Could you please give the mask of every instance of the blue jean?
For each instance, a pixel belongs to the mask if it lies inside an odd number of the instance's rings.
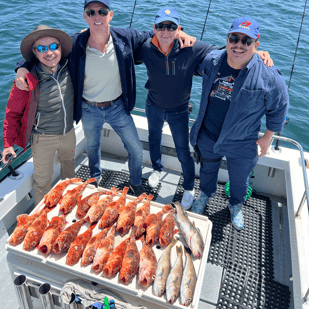
[[[226,156],[227,162],[227,167],[230,183],[230,196],[229,203],[233,206],[240,203],[243,203],[247,194],[250,173],[255,166],[258,160],[258,155],[251,157],[245,157],[238,155],[231,154]],[[218,174],[222,159],[222,155],[213,152],[213,147],[215,142],[204,136],[202,140],[198,138],[197,145],[201,153],[202,158],[208,160],[205,162],[201,162],[200,175],[200,189],[209,197],[214,196],[216,193],[218,177]]]
[[[189,141],[189,114],[187,106],[176,111],[167,112],[156,107],[147,100],[146,105],[146,115],[148,120],[149,140],[149,148],[153,169],[159,171],[163,170],[163,165],[161,159],[162,155],[161,151],[162,129],[165,121],[168,123],[171,131],[175,146],[177,155],[182,167],[184,180],[183,187],[186,190],[192,190],[194,186],[195,172],[194,161],[190,154]]]
[[[127,114],[124,107],[124,103],[122,97],[107,107],[97,107],[88,103],[83,100],[82,107],[82,118],[81,118],[86,141],[86,149],[89,161],[89,165],[91,177],[98,178],[102,172],[100,165],[101,155],[101,133],[104,123],[109,123],[113,129],[120,137],[128,154],[128,162],[130,174],[130,183],[134,185],[141,185],[143,150],[132,116]]]

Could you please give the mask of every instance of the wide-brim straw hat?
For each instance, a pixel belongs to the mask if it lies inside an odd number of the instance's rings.
[[[33,59],[34,55],[32,48],[35,41],[43,37],[54,37],[60,41],[62,53],[62,57],[64,58],[68,56],[72,49],[72,40],[70,36],[65,32],[61,30],[55,29],[45,25],[40,25],[35,27],[31,33],[25,36],[21,43],[20,47],[21,53],[24,59],[29,62]]]

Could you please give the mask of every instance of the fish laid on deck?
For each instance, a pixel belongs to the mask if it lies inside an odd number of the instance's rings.
[[[76,205],[77,204],[78,196],[82,194],[88,184],[97,180],[95,178],[91,178],[87,180],[83,183],[84,184],[79,185],[73,189],[72,190],[68,190],[63,197],[62,196],[60,203],[59,201],[60,207],[60,211],[61,211],[65,214],[66,214],[73,210],[73,209]]]
[[[62,216],[56,216],[52,218],[48,226],[45,230],[38,246],[38,250],[44,254],[48,254],[52,251],[54,243],[66,224],[66,219],[64,215],[60,215]]]
[[[33,215],[23,214],[18,215],[16,219],[17,221],[17,225],[10,238],[8,242],[11,245],[16,246],[20,244],[24,239],[27,233],[28,229],[36,219],[40,216],[41,212],[42,211],[31,214]]]
[[[74,223],[61,232],[57,238],[54,244],[53,251],[54,253],[58,254],[69,249],[71,244],[76,238],[80,230],[82,225],[85,223],[85,219],[82,219]]]
[[[125,204],[126,200],[126,196],[129,189],[128,187],[124,187],[121,195],[118,200],[113,202],[108,205],[99,223],[99,227],[102,229],[112,226],[117,220],[119,215],[119,211]]]
[[[78,196],[76,214],[77,218],[81,219],[84,218],[91,206],[92,206],[99,200],[101,195],[110,193],[108,192],[110,191],[98,191],[100,192],[95,192],[89,195],[84,198],[82,198],[82,195]]]
[[[192,252],[193,257],[197,258],[201,258],[204,250],[204,242],[201,234],[199,229],[195,227],[195,223],[190,221],[188,217],[186,212],[183,210],[181,205],[179,202],[175,202],[174,204],[176,208],[176,212],[175,217],[176,220],[179,225],[179,228],[185,239],[188,245],[188,246]]]
[[[169,204],[168,204],[164,206],[162,210],[155,214],[150,214],[146,219],[146,243],[152,245],[158,242],[162,223],[162,218],[164,214],[173,209],[173,207]]]
[[[153,294],[159,297],[161,297],[164,293],[166,289],[166,282],[171,269],[171,251],[172,247],[176,244],[178,240],[174,237],[171,242],[166,248],[163,252],[158,262],[158,264],[157,268],[153,285]]]
[[[116,231],[120,232],[122,236],[129,231],[132,226],[134,223],[135,213],[138,202],[139,203],[148,196],[145,192],[138,197],[134,200],[129,202],[120,209],[119,212],[120,213],[117,222],[117,226]]]
[[[185,306],[187,306],[192,302],[195,288],[197,279],[195,270],[193,262],[191,256],[191,254],[185,249],[186,260],[183,273],[180,290],[180,303]]]
[[[180,294],[180,288],[182,279],[183,271],[183,258],[182,260],[183,251],[182,246],[176,246],[177,258],[168,276],[166,284],[166,293],[167,301],[171,304],[172,304],[176,301]]]
[[[97,273],[101,272],[107,261],[114,248],[114,239],[116,230],[116,226],[114,225],[113,225],[110,230],[110,234],[104,239],[102,239],[101,243],[98,245],[95,256],[93,262],[92,269]]]
[[[135,214],[134,227],[136,235],[136,238],[139,238],[146,230],[146,218],[149,216],[150,212],[150,203],[154,196],[150,194],[149,194],[143,206],[138,209]]]
[[[125,239],[113,250],[108,259],[105,266],[103,267],[103,271],[106,277],[110,277],[118,273],[121,267],[126,248],[128,240],[129,239]]]
[[[105,239],[106,236],[108,232],[109,228],[107,228],[98,233],[91,238],[87,244],[82,256],[81,266],[86,266],[93,262],[96,252],[97,249],[103,239]]]
[[[44,196],[44,203],[46,206],[51,208],[52,207],[56,205],[61,199],[64,191],[71,183],[75,183],[82,182],[82,179],[78,178],[72,178],[63,181],[50,190],[49,193]]]
[[[68,251],[66,259],[66,264],[71,266],[76,264],[82,256],[83,253],[86,246],[88,242],[92,236],[93,229],[95,228],[96,224],[92,224],[85,232],[77,236],[75,240],[72,243]]]
[[[36,247],[38,244],[48,224],[47,212],[50,210],[44,209],[40,215],[32,224],[28,229],[27,233],[24,240],[23,247],[24,250],[28,251]]]
[[[99,221],[103,215],[108,205],[112,202],[113,198],[119,191],[120,190],[112,186],[112,188],[109,195],[108,195],[102,199],[97,201],[88,211],[85,217],[87,221],[90,221],[91,223]]]
[[[142,241],[143,245],[143,246],[140,252],[140,259],[139,270],[138,283],[143,287],[147,287],[153,282],[155,275],[157,267],[157,260],[154,252],[151,245],[147,244],[143,235],[140,239]]]
[[[172,240],[174,236],[178,231],[177,228],[175,231],[175,220],[174,216],[175,210],[173,209],[171,210],[170,210],[164,219],[163,219],[160,231],[159,240],[161,246],[165,246],[169,245]]]
[[[131,282],[138,272],[140,255],[137,247],[135,237],[135,233],[134,229],[133,229],[126,247],[126,250],[124,256],[119,274],[119,281],[123,283],[123,284],[127,284]]]

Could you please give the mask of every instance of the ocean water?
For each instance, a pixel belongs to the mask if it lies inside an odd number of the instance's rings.
[[[234,19],[240,16],[250,15],[260,23],[260,50],[268,50],[275,64],[282,72],[288,85],[290,78],[301,23],[304,10],[305,0],[284,0],[244,1],[236,0],[232,1],[214,0],[211,4],[202,41],[221,46],[225,45],[227,31]],[[87,27],[82,14],[84,1],[52,0],[13,0],[9,1],[0,1],[0,89],[0,148],[2,148],[2,133],[6,104],[15,74],[14,70],[16,62],[21,59],[19,46],[22,39],[38,25],[43,24],[72,33],[78,32]],[[307,132],[309,116],[309,23],[309,7],[305,14],[289,93],[290,99],[289,122],[283,131],[282,135],[296,140],[303,146],[304,150],[309,151],[309,136]],[[187,33],[200,40],[210,0],[204,1],[161,1],[137,0],[132,24],[132,28],[140,30],[150,30],[157,10],[164,6],[169,6],[175,8],[181,17],[181,24]],[[135,0],[122,1],[118,0],[111,0],[110,5],[114,13],[112,26],[125,28],[129,27]],[[137,107],[144,108],[147,93],[144,87],[147,80],[146,70],[144,66],[137,66]],[[190,118],[195,118],[198,112],[201,93],[201,80],[198,76],[194,78],[191,100],[194,108]],[[263,120],[262,131],[266,130]]]

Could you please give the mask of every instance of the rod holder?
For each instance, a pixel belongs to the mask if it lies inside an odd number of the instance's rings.
[[[51,287],[49,283],[43,283],[39,288],[39,297],[42,304],[42,308],[45,309],[55,309],[51,292]]]
[[[71,295],[71,298],[69,304],[63,303],[61,300],[61,308],[64,309],[85,309],[84,305],[80,303],[76,302],[76,296],[73,292]]]
[[[19,303],[21,307],[21,309],[33,309],[33,306],[30,294],[27,283],[27,279],[25,275],[18,275],[14,280],[14,285],[18,298]]]

